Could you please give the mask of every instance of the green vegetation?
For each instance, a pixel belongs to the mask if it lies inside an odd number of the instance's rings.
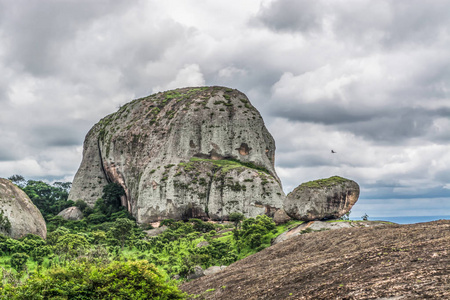
[[[51,185],[41,181],[30,180],[26,181],[21,175],[14,175],[8,178],[8,179],[20,187],[29,197],[41,212],[45,219],[48,220],[56,215],[61,211],[66,208],[74,205],[75,203],[71,201],[67,201],[69,191],[71,187],[71,182],[56,182]]]
[[[185,299],[186,295],[178,290],[174,284],[166,282],[163,276],[156,267],[144,260],[140,261],[117,261],[106,263],[76,261],[70,262],[64,266],[59,266],[32,275],[20,285],[16,285],[9,283],[1,285],[1,299],[35,299]]]
[[[8,218],[5,214],[3,210],[4,209],[0,209],[0,232],[9,233],[11,228],[11,224]]]
[[[254,169],[258,171],[270,174],[270,173],[266,168],[258,166],[250,162],[244,162],[234,159],[215,160],[211,159],[205,159],[193,157],[189,162],[185,163],[180,163],[179,165],[184,167],[185,170],[188,171],[195,169],[195,164],[199,162],[207,162],[211,163],[216,167],[220,169],[224,173],[226,173],[232,169],[244,167]]]
[[[329,178],[316,180],[303,183],[299,186],[299,189],[306,188],[317,188],[330,187],[334,185],[341,184],[343,184],[349,181],[349,180],[338,176],[334,176]]]
[[[242,213],[234,212],[229,215],[229,221],[233,222],[235,226],[235,227],[237,230],[242,220],[244,220],[244,215]]]
[[[48,232],[46,240],[34,235],[29,235],[17,240],[0,234],[0,299],[183,299],[187,297],[177,289],[176,282],[169,280],[177,275],[183,279],[193,272],[196,265],[205,269],[211,266],[227,265],[270,246],[271,240],[291,226],[293,222],[277,227],[269,217],[261,216],[245,219],[241,213],[230,214],[230,220],[233,224],[215,224],[192,218],[186,222],[167,219],[161,222],[160,226],[168,226],[167,230],[156,236],[148,236],[143,229],[153,228],[148,224],[140,228],[129,214],[120,205],[119,198],[125,193],[119,184],[108,184],[103,190],[103,195],[92,208],[81,200],[75,202],[67,201],[67,197],[61,197],[60,184],[56,187],[42,182],[29,181],[21,185],[23,189],[33,195],[40,186],[44,192],[56,188],[54,193],[41,193],[41,188],[34,198],[46,214]],[[77,221],[68,221],[51,213],[58,207],[65,207],[74,204],[84,212],[84,219]],[[214,161],[219,167],[242,166],[232,161]],[[163,169],[168,170],[174,166],[168,165]]]

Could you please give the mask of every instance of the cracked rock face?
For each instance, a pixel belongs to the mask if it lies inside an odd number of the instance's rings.
[[[8,180],[0,178],[0,212],[2,215],[0,229],[0,233],[4,234],[16,239],[20,238],[28,234],[35,234],[45,239],[47,231],[45,221],[40,211],[23,191]],[[6,222],[10,224],[9,226],[4,227]]]
[[[203,87],[199,88],[185,88],[156,94],[133,101],[123,106],[116,112],[104,118],[89,131],[84,142],[83,160],[74,180],[69,199],[74,201],[82,199],[92,206],[101,195],[103,187],[110,182],[115,182],[123,186],[126,193],[121,202],[141,224],[167,218],[184,219],[193,217],[217,220],[226,219],[231,212],[241,212],[250,218],[263,213],[272,214],[276,208],[281,208],[285,196],[274,168],[275,144],[259,113],[251,104],[246,96],[239,91],[222,87]]]
[[[327,179],[323,179],[304,183],[299,186],[287,195],[283,207],[285,211],[291,218],[299,220],[308,221],[326,219],[336,219],[341,217],[345,214],[350,211],[351,207],[357,202],[360,191],[359,186],[356,182],[338,176],[334,176]]]

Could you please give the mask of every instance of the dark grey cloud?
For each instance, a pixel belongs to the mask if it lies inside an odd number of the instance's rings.
[[[80,132],[74,127],[63,127],[56,125],[53,126],[45,125],[35,127],[28,133],[28,137],[33,141],[36,146],[45,147],[63,147],[78,146],[82,142],[80,138]]]
[[[319,34],[330,30],[339,38],[345,41],[359,41],[359,46],[382,47],[390,48],[403,43],[405,47],[437,42],[440,36],[448,34],[450,22],[450,14],[447,0],[441,0],[435,1],[431,4],[416,0],[412,1],[405,0],[395,1],[346,1],[346,3],[335,1],[322,0],[316,1],[276,0],[263,5],[253,21],[276,31],[297,32],[302,34],[315,33]]]
[[[449,19],[446,1],[338,1],[262,1],[250,1],[234,4],[224,0],[178,1],[66,1],[46,0],[14,1],[0,0],[0,137],[0,176],[7,177],[17,172],[31,178],[71,179],[81,160],[82,144],[85,134],[97,121],[130,100],[161,90],[190,85],[222,85],[236,88],[245,93],[260,111],[277,144],[276,167],[287,193],[304,181],[338,175],[354,179],[361,185],[362,198],[385,203],[393,199],[392,209],[406,197],[447,197],[450,186],[448,182],[450,159],[450,53]]]
[[[258,22],[274,30],[293,32],[297,31],[305,33],[312,32],[319,30],[322,31],[323,21],[323,14],[324,9],[322,1],[294,0],[286,0],[284,1],[272,1],[267,5],[262,7],[258,14],[257,18],[252,21],[254,22]]]
[[[80,32],[91,25],[100,18],[105,18],[109,15],[127,9],[128,1],[114,1],[110,0],[92,1],[77,1],[73,0],[61,1],[44,1],[32,0],[30,1],[2,1],[1,5],[3,13],[1,20],[2,32],[6,46],[6,58],[9,64],[27,71],[36,76],[46,76],[57,71],[59,65],[70,58],[64,55],[65,50],[64,43],[73,39]]]

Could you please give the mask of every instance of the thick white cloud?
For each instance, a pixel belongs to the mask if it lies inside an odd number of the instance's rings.
[[[421,199],[408,206],[419,214],[429,214],[450,197],[450,148],[450,13],[447,0],[421,1],[319,0],[315,1],[281,0],[254,0],[237,3],[223,0],[115,1],[42,0],[18,1],[0,0],[0,137],[0,177],[20,173],[28,178],[67,179],[73,176],[81,160],[82,141],[89,128],[100,119],[128,101],[157,91],[186,86],[223,85],[241,89],[261,112],[277,143],[277,169],[287,193],[302,182],[337,174],[356,180],[362,187],[361,201],[356,209],[374,215],[388,205],[390,211],[405,210],[406,198]]]
[[[159,86],[155,87],[153,90],[154,93],[162,91],[167,90],[183,87],[190,87],[201,86],[205,85],[205,81],[203,75],[200,70],[199,66],[196,64],[190,64],[192,65],[187,65],[182,69],[178,72],[174,80],[169,82],[168,84],[163,87]]]

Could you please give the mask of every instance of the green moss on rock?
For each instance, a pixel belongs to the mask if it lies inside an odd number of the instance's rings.
[[[299,189],[308,188],[320,188],[329,187],[346,183],[347,182],[352,181],[339,176],[333,176],[329,178],[316,180],[303,183],[299,186]]]

